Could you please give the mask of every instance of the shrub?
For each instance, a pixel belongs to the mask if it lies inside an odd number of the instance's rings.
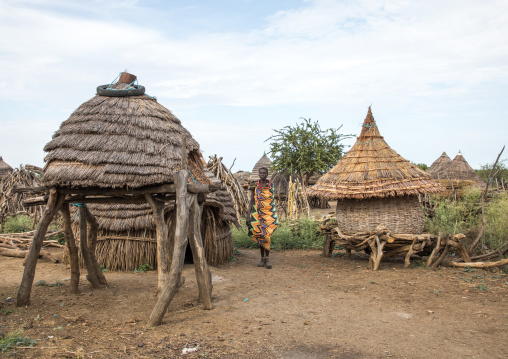
[[[29,216],[25,215],[18,215],[16,216],[12,216],[7,218],[7,219],[3,225],[3,233],[18,233],[30,231],[32,224],[32,220]]]
[[[289,221],[281,221],[277,229],[272,237],[271,246],[271,250],[305,249],[316,248],[321,248],[323,241],[323,236],[319,228],[319,223],[309,218],[303,218],[299,220],[291,222]],[[233,228],[232,234],[235,247],[240,248],[259,248],[258,244],[249,237],[247,228],[245,224],[243,224],[240,230]]]
[[[489,202],[485,209],[486,223],[484,239],[484,244],[492,249],[495,249],[502,245],[508,238],[508,193],[502,193]]]
[[[32,347],[38,342],[29,337],[23,337],[21,331],[17,332],[11,333],[0,339],[0,352],[5,352],[16,347]]]

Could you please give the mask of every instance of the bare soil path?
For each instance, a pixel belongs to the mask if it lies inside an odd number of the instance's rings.
[[[138,274],[114,272],[105,273],[111,287],[104,290],[92,290],[83,275],[80,283],[81,293],[77,296],[68,294],[70,271],[62,264],[53,264],[41,259],[38,265],[35,281],[44,280],[49,284],[60,282],[63,286],[34,286],[31,307],[15,308],[15,300],[6,303],[7,297],[15,297],[23,270],[22,259],[0,257],[0,332],[7,333],[22,329],[25,335],[39,341],[35,348],[19,349],[14,353],[0,353],[0,357],[23,358],[164,358],[181,357],[185,347],[192,352],[182,356],[188,358],[416,358],[508,358],[508,275],[499,271],[465,271],[461,269],[441,268],[435,272],[421,267],[403,269],[403,262],[382,262],[381,270],[374,272],[367,270],[367,259],[363,256],[322,258],[319,251],[288,251],[271,253],[273,269],[258,268],[259,256],[255,250],[241,250],[236,262],[213,269],[213,309],[205,312],[197,303],[197,288],[192,264],[185,265],[184,274],[186,282],[173,301],[161,327],[147,329],[146,322],[156,301],[157,273],[153,271]]]

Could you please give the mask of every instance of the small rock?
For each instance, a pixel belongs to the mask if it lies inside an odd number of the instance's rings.
[[[309,321],[305,321],[304,324],[305,325],[310,325],[310,322]]]
[[[143,347],[145,344],[146,343],[140,342],[138,345],[138,347]]]

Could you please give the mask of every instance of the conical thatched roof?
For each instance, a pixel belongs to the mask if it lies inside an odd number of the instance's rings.
[[[118,97],[97,95],[83,104],[64,122],[44,149],[47,153],[43,184],[47,186],[59,186],[82,187],[95,186],[107,188],[123,187],[136,188],[143,186],[172,182],[174,172],[179,169],[181,161],[181,147],[182,135],[187,136],[187,150],[189,154],[189,166],[196,180],[200,181],[204,175],[192,171],[192,160],[199,161],[200,156],[198,144],[175,116],[154,98],[143,94],[132,96]]]
[[[268,179],[272,179],[272,172],[270,166],[271,168],[272,161],[265,155],[267,154],[263,154],[263,155],[258,161],[255,165],[253,169],[249,178],[250,183],[251,182],[256,181],[259,179],[259,169],[263,167],[267,167],[269,170]]]
[[[420,193],[439,192],[443,190],[441,186],[432,180],[430,176],[403,158],[399,154],[389,147],[380,134],[370,108],[363,124],[361,133],[351,150],[339,161],[337,165],[319,179],[315,185],[309,188],[308,195],[312,197],[323,197],[331,199],[355,199],[380,198],[394,196],[416,195]]]
[[[484,182],[481,178],[471,166],[467,162],[461,153],[459,152],[450,164],[446,168],[448,175],[449,179],[479,182]]]
[[[13,172],[13,168],[5,162],[1,156],[0,157],[0,179],[6,175],[11,172]]]
[[[438,179],[440,178],[440,173],[446,169],[446,168],[452,161],[444,151],[441,156],[433,162],[431,166],[428,168],[426,172],[430,174],[433,178]]]

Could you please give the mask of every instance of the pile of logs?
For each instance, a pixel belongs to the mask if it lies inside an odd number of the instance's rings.
[[[31,232],[15,233],[6,233],[0,234],[0,255],[11,257],[25,258],[28,253],[28,250],[33,238],[35,231],[29,231]],[[43,241],[43,247],[47,248],[50,247],[63,247],[56,239],[49,239],[57,235],[63,233],[63,229],[55,231],[48,231]],[[59,260],[54,257],[50,252],[45,249],[41,249],[39,257],[43,257],[55,263],[59,263]]]
[[[404,269],[410,266],[411,255],[428,255],[427,266],[430,268],[436,268],[441,264],[451,248],[453,248],[454,252],[462,257],[465,262],[470,262],[471,260],[466,249],[461,241],[465,236],[462,234],[448,235],[444,237],[430,234],[399,234],[391,233],[388,228],[382,225],[377,226],[374,231],[359,232],[349,235],[343,234],[337,226],[337,223],[331,218],[326,218],[320,228],[324,234],[323,257],[330,257],[336,244],[345,249],[348,257],[350,256],[352,250],[357,251],[364,251],[370,255],[369,262],[369,269],[378,270],[382,258],[401,256],[405,257]]]

